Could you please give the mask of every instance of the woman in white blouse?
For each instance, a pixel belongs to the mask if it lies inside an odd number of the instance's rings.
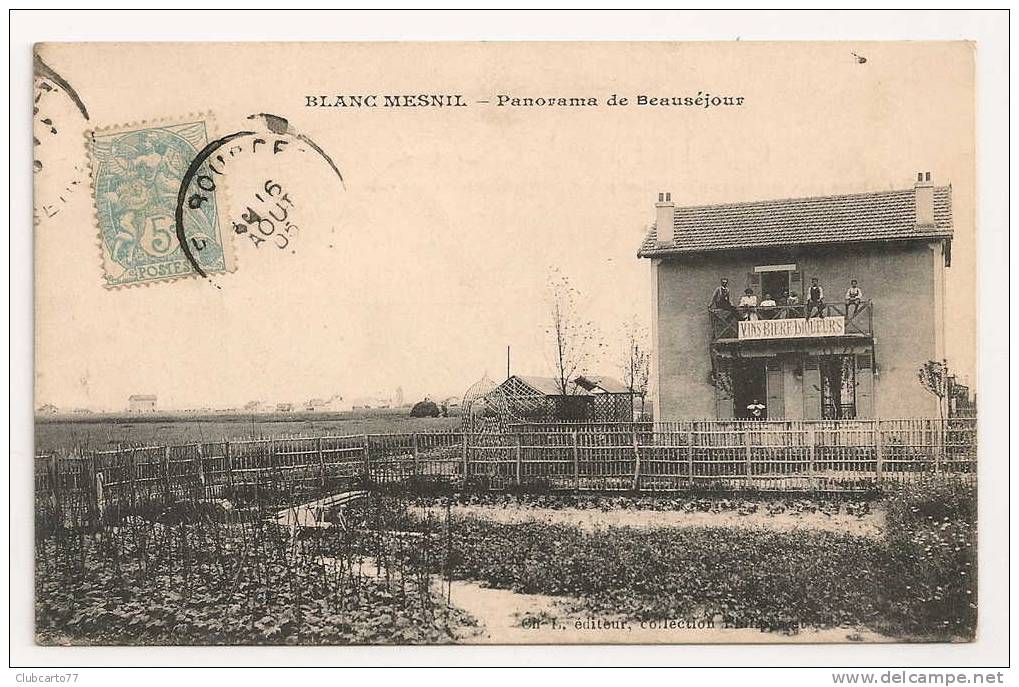
[[[747,288],[744,292],[740,299],[738,306],[743,320],[759,320],[756,310],[758,303],[757,297],[751,288]]]

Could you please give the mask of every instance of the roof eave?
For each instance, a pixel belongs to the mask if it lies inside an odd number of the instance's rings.
[[[954,231],[948,230],[938,234],[905,237],[887,238],[870,238],[834,241],[827,241],[763,244],[751,244],[740,246],[733,246],[694,248],[665,247],[650,249],[640,249],[637,253],[637,258],[654,258],[684,255],[695,255],[703,253],[735,252],[758,249],[784,247],[813,247],[829,245],[861,244],[872,243],[895,243],[925,241],[952,240]]]

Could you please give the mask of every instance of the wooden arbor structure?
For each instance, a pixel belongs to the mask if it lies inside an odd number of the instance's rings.
[[[486,399],[492,411],[497,414],[502,425],[517,423],[580,422],[627,422],[633,419],[633,392],[620,382],[604,376],[596,375],[580,376],[568,383],[565,391],[555,378],[514,375],[487,394]]]

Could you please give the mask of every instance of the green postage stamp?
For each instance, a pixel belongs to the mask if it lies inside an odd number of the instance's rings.
[[[175,216],[181,182],[188,168],[210,140],[209,119],[197,118],[104,129],[88,132],[88,144],[92,166],[95,208],[103,259],[105,285],[113,287],[177,279],[193,275],[195,271],[180,246]],[[233,271],[233,258],[229,233],[222,230],[226,224],[220,216],[224,199],[211,190],[209,201],[196,208],[182,204],[182,222],[185,239],[203,247],[196,255],[202,270],[209,275]]]

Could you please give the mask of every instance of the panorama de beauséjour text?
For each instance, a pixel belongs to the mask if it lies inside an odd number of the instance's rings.
[[[747,99],[741,95],[720,95],[704,91],[697,91],[686,94],[671,95],[667,94],[652,95],[648,94],[622,95],[613,93],[606,97],[586,96],[526,95],[497,94],[489,97],[471,98],[464,94],[372,94],[332,94],[304,95],[304,107],[365,109],[376,108],[461,108],[473,105],[487,105],[499,107],[623,107],[628,106],[651,107],[677,107],[703,109],[715,107],[742,107]]]

